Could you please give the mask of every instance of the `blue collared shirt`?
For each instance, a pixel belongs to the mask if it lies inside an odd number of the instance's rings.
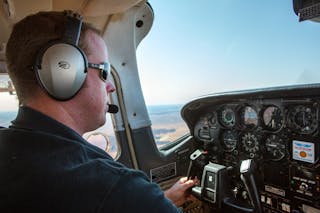
[[[17,117],[9,128],[0,129],[0,212],[120,212],[152,212],[171,213],[179,211],[164,195],[158,185],[151,183],[143,172],[131,169],[115,161],[104,151],[90,144],[72,129],[41,113],[28,107],[20,107]]]

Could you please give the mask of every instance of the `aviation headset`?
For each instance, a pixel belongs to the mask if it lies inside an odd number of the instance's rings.
[[[39,83],[49,95],[58,100],[66,100],[70,99],[77,94],[77,93],[81,88],[85,80],[87,73],[88,64],[86,56],[82,50],[78,46],[82,23],[82,17],[78,14],[74,13],[71,11],[65,11],[66,21],[63,36],[60,40],[51,41],[41,48],[37,54],[35,63],[33,67],[36,74],[37,80]]]

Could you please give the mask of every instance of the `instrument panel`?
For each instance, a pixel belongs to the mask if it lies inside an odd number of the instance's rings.
[[[320,154],[319,119],[320,99],[317,95],[319,88],[310,90],[304,88],[288,89],[281,88],[268,91],[251,91],[242,93],[215,95],[196,100],[186,105],[182,110],[182,114],[195,140],[194,145],[195,149],[204,151],[207,162],[222,165],[228,168],[231,180],[229,186],[222,186],[228,189],[233,198],[249,203],[248,194],[240,178],[239,170],[241,162],[247,159],[253,159],[257,166],[255,173],[260,199],[263,206],[264,212],[309,212],[303,209],[310,209],[315,212],[320,212],[320,164],[319,160]]]
[[[247,101],[235,102],[223,104],[207,109],[207,111],[201,115],[195,124],[194,131],[194,135],[197,141],[206,149],[212,150],[216,149],[226,155],[231,154],[235,157],[231,165],[235,164],[242,159],[251,158],[262,159],[266,161],[280,161],[290,156],[289,149],[293,145],[289,143],[294,138],[306,138],[318,135],[318,119],[319,105],[317,101],[303,100],[297,100],[297,103],[292,103],[292,100],[269,100],[266,102],[262,100],[255,100],[253,101]],[[219,156],[221,160],[225,160],[223,156]],[[301,162],[306,156],[301,156]]]

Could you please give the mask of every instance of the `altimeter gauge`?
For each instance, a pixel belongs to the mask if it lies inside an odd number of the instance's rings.
[[[274,131],[278,130],[282,127],[283,123],[283,115],[281,110],[279,107],[272,105],[265,108],[262,115],[263,123],[264,127],[269,130]]]

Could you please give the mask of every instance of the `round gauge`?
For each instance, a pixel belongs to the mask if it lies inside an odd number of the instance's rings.
[[[290,111],[289,115],[289,119],[292,127],[298,132],[304,134],[309,134],[315,131],[318,125],[317,122],[317,110],[313,107],[309,106],[305,106],[299,105],[300,106],[296,106]]]
[[[257,136],[254,134],[249,132],[247,133],[246,133],[242,136],[241,141],[243,148],[246,152],[251,153],[255,153],[260,150],[259,145],[259,144]]]
[[[235,131],[227,130],[222,133],[222,145],[224,149],[224,151],[230,152],[234,150],[236,148],[238,139],[238,133]]]
[[[216,113],[207,113],[206,115],[202,116],[196,124],[194,133],[195,135],[199,140],[208,141],[210,142],[214,140],[214,136],[217,129],[217,125],[216,127],[217,122],[217,118]]]
[[[279,136],[275,135],[270,135],[266,140],[265,142],[266,150],[268,157],[269,158],[274,161],[278,161],[284,158],[286,154],[286,145],[282,139]]]
[[[255,109],[250,106],[244,106],[246,107],[242,108],[240,112],[241,116],[242,123],[244,127],[249,128],[253,128],[257,126],[258,124],[258,115]]]
[[[230,108],[224,108],[221,112],[220,119],[221,123],[226,127],[230,128],[234,126],[236,121],[235,114],[234,110]]]
[[[281,110],[279,107],[272,105],[273,106],[269,106],[264,109],[262,117],[263,117],[263,123],[266,128],[273,131],[279,130],[282,127],[283,123],[283,115]]]

